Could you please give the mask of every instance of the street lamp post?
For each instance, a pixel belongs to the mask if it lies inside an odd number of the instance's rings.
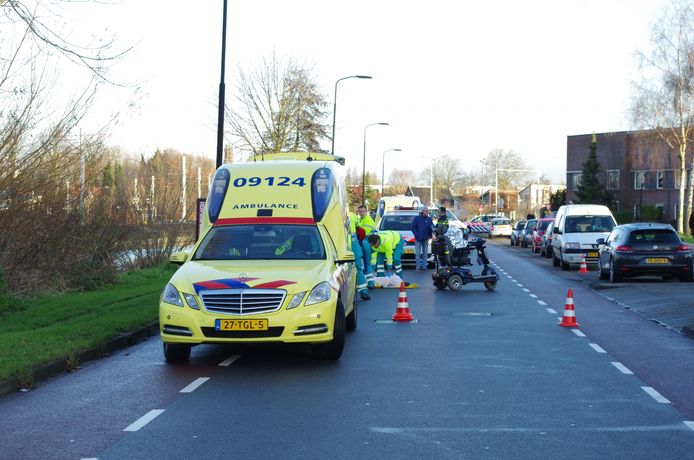
[[[386,122],[378,122],[369,124],[364,127],[364,134],[363,157],[362,180],[362,204],[366,205],[365,192],[365,169],[366,147],[366,131],[369,126],[380,125],[386,126],[390,124]]]
[[[226,40],[227,12],[227,0],[224,0],[223,7],[222,49],[221,62],[221,75],[219,87],[218,116],[217,144],[216,155],[216,167],[219,168],[223,162],[223,143],[224,121],[225,82],[224,84],[225,70]]]
[[[332,135],[331,142],[332,140],[331,150],[331,154],[334,155],[335,137],[336,110],[337,92],[338,83],[343,80],[352,78],[367,79],[372,79],[372,76],[362,75],[353,75],[338,79],[335,83],[334,94],[333,120],[332,127]]]
[[[403,151],[400,149],[388,149],[383,152],[382,159],[382,173],[381,188],[381,192],[382,196],[384,192],[384,167],[385,153],[393,151],[397,151],[398,152]]]

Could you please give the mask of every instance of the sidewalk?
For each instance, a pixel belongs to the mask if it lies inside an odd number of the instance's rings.
[[[599,281],[593,271],[584,278],[576,273],[577,278],[586,282],[601,296],[623,307],[637,312],[646,318],[694,339],[694,283],[686,283],[675,281],[667,281],[639,278],[626,282],[613,284],[606,281]]]

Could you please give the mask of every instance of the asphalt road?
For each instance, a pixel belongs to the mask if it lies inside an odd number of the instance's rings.
[[[406,271],[408,281],[419,281],[422,287],[406,291],[416,323],[390,323],[397,303],[397,289],[372,290],[373,300],[360,303],[358,330],[348,335],[345,353],[338,363],[313,361],[305,347],[195,347],[189,365],[164,365],[159,341],[155,338],[49,382],[30,392],[0,399],[0,445],[3,458],[118,459],[245,458],[688,458],[694,450],[694,387],[694,341],[604,297],[580,274],[553,269],[550,262],[494,239],[488,251],[502,278],[495,292],[489,292],[480,284],[466,285],[460,292],[436,291],[426,273]],[[578,329],[558,327],[568,288],[573,288]]]

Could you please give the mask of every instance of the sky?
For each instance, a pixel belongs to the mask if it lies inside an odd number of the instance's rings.
[[[251,68],[274,52],[312,67],[318,84],[332,107],[337,79],[356,74],[373,76],[371,80],[350,79],[339,82],[337,94],[335,153],[346,157],[348,166],[360,171],[365,149],[367,170],[379,172],[384,163],[387,177],[392,168],[424,170],[431,158],[446,155],[459,159],[463,170],[480,171],[480,159],[495,148],[510,149],[522,155],[528,169],[535,169],[557,182],[564,182],[566,141],[568,135],[629,130],[628,109],[632,81],[639,78],[635,51],[649,49],[649,26],[663,0],[529,0],[465,1],[354,0],[347,2],[316,0],[229,0],[225,85],[230,105],[238,68]],[[217,102],[221,68],[222,0],[113,0],[85,6],[78,1],[75,8],[83,8],[72,27],[117,34],[118,43],[135,47],[111,72],[114,80],[139,83],[133,106],[125,107],[131,88],[107,88],[97,101],[100,109],[122,110],[117,123],[110,128],[109,143],[134,154],[151,153],[159,147],[216,158]],[[372,123],[390,123],[386,126],[365,126]],[[401,152],[382,152],[399,147]]]

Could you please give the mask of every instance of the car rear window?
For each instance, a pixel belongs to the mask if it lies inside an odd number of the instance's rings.
[[[380,231],[381,230],[410,231],[412,228],[412,223],[414,219],[415,215],[384,215],[379,226]]]
[[[525,227],[526,221],[518,221],[516,225],[516,230],[521,230]]]
[[[663,229],[645,229],[643,230],[636,230],[632,231],[629,237],[629,243],[636,243],[645,242],[652,243],[679,243],[680,241],[679,237],[673,230]]]
[[[611,232],[615,225],[611,216],[580,215],[582,216],[566,216],[565,233],[579,233],[602,232]]]
[[[506,219],[496,219],[491,222],[495,225],[510,225],[510,221]]]
[[[540,221],[537,228],[540,230],[546,230],[549,225],[552,221]]]

